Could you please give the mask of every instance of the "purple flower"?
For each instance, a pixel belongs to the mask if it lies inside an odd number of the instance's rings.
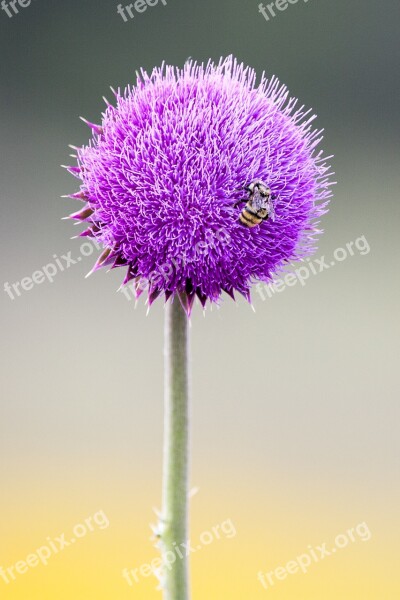
[[[289,261],[303,259],[314,251],[319,219],[326,211],[331,185],[329,167],[317,147],[322,133],[312,128],[313,116],[288,95],[287,89],[274,77],[268,80],[264,75],[257,85],[255,71],[229,57],[215,65],[211,61],[205,66],[189,60],[182,70],[164,64],[149,75],[142,70],[135,86],[126,88],[123,94],[115,92],[116,106],[108,104],[100,126],[87,123],[93,129],[93,138],[87,146],[77,149],[78,167],[68,167],[82,182],[79,193],[70,196],[85,201],[85,207],[70,217],[88,222],[88,228],[80,235],[93,237],[105,247],[93,270],[102,266],[127,267],[125,284],[133,280],[137,295],[147,288],[150,303],[163,292],[167,298],[177,293],[189,313],[196,295],[204,306],[207,300],[217,301],[223,290],[233,298],[235,289],[249,299],[251,284],[257,280],[268,281]],[[256,226],[246,226],[240,216],[245,209],[247,201],[251,216]],[[260,196],[261,185],[267,188],[267,196]],[[258,218],[263,207],[265,219]]]

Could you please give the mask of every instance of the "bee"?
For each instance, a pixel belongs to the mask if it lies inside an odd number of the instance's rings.
[[[264,220],[270,219],[275,220],[274,200],[276,199],[276,195],[272,194],[271,189],[265,183],[260,180],[256,180],[249,185],[242,188],[249,193],[249,197],[238,200],[235,204],[235,207],[242,203],[246,203],[246,205],[241,212],[239,216],[239,219],[242,224],[250,228],[257,226]]]

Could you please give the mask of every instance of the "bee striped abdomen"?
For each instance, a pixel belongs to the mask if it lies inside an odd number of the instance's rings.
[[[239,217],[240,222],[244,225],[250,228],[254,227],[260,224],[263,219],[260,217],[246,206],[241,213]]]

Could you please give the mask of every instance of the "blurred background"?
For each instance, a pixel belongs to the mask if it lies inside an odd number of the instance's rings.
[[[230,518],[237,535],[216,540],[192,556],[193,598],[304,600],[394,600],[399,597],[400,505],[399,380],[398,374],[399,300],[399,44],[400,5],[397,0],[300,1],[267,22],[259,12],[257,0],[168,0],[125,22],[117,12],[117,2],[35,0],[10,18],[5,10],[0,12],[1,134],[1,332],[0,481],[0,567],[6,570],[64,533],[68,540],[75,525],[103,510],[110,527],[96,529],[40,566],[14,577],[0,575],[0,597],[9,600],[160,599],[154,577],[142,577],[130,587],[121,570],[138,568],[158,555],[150,539],[149,523],[156,520],[152,507],[160,504],[163,406],[163,304],[156,303],[146,318],[146,307],[117,292],[122,274],[101,272],[85,280],[95,257],[75,239],[71,223],[60,220],[76,206],[59,195],[76,191],[75,180],[58,166],[69,162],[67,144],[84,144],[90,135],[78,115],[98,123],[110,85],[118,87],[134,81],[136,68],[150,69],[164,61],[181,66],[189,56],[203,61],[232,53],[261,72],[277,75],[304,104],[313,108],[325,132],[324,151],[333,155],[337,184],[316,257],[344,257],[335,251],[365,235],[365,241],[328,270],[275,294],[253,292],[255,314],[246,302],[224,301],[220,309],[194,311],[192,319],[192,485],[200,489],[191,501],[193,540]],[[365,521],[372,536],[366,542],[357,537],[340,551],[265,590],[257,577],[326,542],[329,549],[336,536]],[[34,273],[69,252],[76,262],[49,280],[17,293],[11,285]],[[257,376],[244,378],[241,365],[250,356]]]

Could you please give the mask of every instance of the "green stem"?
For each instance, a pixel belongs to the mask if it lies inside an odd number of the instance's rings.
[[[188,542],[188,423],[189,419],[188,408],[189,401],[188,384],[188,318],[176,296],[172,303],[168,302],[166,306],[165,329],[165,405],[164,428],[163,497],[161,533],[161,543],[163,555],[164,581],[164,600],[188,600],[188,562],[183,544]]]

